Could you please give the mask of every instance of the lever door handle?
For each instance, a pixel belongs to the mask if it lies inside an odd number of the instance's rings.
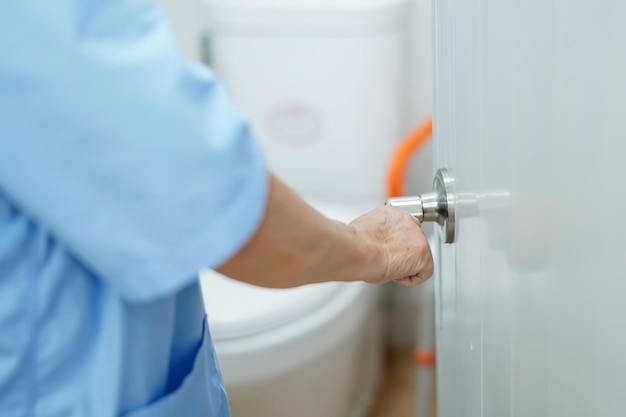
[[[438,170],[433,182],[433,192],[416,196],[390,198],[385,201],[385,205],[391,206],[406,212],[410,214],[421,222],[434,222],[438,224],[442,227],[442,233],[441,238],[446,243],[453,243],[455,238],[455,205],[454,180],[446,168]]]

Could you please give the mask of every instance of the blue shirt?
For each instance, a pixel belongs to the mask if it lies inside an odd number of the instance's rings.
[[[263,214],[267,190],[266,166],[245,119],[212,73],[184,60],[174,42],[170,28],[153,0],[3,0],[0,5],[0,417],[115,417],[153,417],[228,416],[228,407],[205,318],[196,274],[201,267],[217,267],[233,256],[255,231]]]

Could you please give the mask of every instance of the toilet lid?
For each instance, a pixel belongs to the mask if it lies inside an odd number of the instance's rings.
[[[234,338],[247,336],[269,330],[288,323],[313,311],[328,302],[337,292],[341,284],[337,283],[318,284],[290,289],[270,289],[262,288],[235,281],[209,270],[201,272],[201,283],[213,339],[217,340]]]
[[[304,316],[319,308],[333,299],[346,284],[336,282],[316,284],[290,289],[266,289],[239,282],[228,278],[212,270],[204,270],[199,274],[213,340],[228,339],[247,336],[281,326]],[[372,205],[362,205],[340,206],[318,202],[311,204],[329,218],[347,222],[371,209]]]

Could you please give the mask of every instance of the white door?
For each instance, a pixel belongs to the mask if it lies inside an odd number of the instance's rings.
[[[441,244],[437,263],[438,401],[439,417],[626,417],[626,191],[626,1],[616,0],[435,0],[435,167],[448,168],[454,177],[458,200],[455,244]]]

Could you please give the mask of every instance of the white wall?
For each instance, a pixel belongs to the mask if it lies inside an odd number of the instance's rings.
[[[169,18],[181,48],[187,57],[191,59],[198,60],[200,56],[200,50],[199,39],[201,31],[199,10],[200,11],[200,0],[156,0],[158,4],[162,7]]]
[[[432,53],[432,0],[411,0],[408,48],[409,52],[408,57],[409,74],[408,79],[408,91],[410,92],[408,100],[408,113],[409,129],[422,122],[432,113],[432,68],[433,64]],[[407,191],[411,193],[420,193],[430,191],[433,177],[432,156],[432,147],[430,142],[416,155],[410,171]]]
[[[406,118],[408,124],[403,128],[407,132],[422,122],[432,114],[433,86],[432,15],[432,0],[410,0],[410,8],[407,49],[408,82],[407,113]],[[418,302],[423,298],[418,295],[424,288],[418,287],[409,289],[395,285],[389,287],[390,293],[391,319],[389,331],[392,348],[401,349],[414,345],[416,337],[417,317],[416,312],[422,309]],[[431,192],[433,177],[433,154],[432,141],[430,141],[417,152],[414,157],[408,173],[406,194],[416,194]],[[431,233],[432,229],[431,225],[425,224],[426,233]]]

